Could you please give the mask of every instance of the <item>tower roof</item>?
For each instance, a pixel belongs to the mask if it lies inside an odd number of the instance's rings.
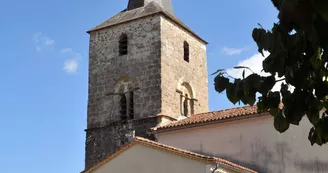
[[[143,7],[152,2],[156,2],[159,5],[166,11],[173,15],[174,15],[174,12],[171,0],[129,0],[127,10],[132,10],[138,8]]]
[[[99,25],[95,27],[88,31],[88,33],[110,27],[127,22],[138,19],[157,14],[161,14],[163,15],[168,19],[172,21],[177,24],[197,38],[204,43],[207,44],[207,42],[200,37],[195,33],[187,26],[173,14],[173,9],[172,5],[171,0],[129,0],[128,8],[122,11],[114,16],[103,22]],[[171,9],[171,12],[167,11]]]

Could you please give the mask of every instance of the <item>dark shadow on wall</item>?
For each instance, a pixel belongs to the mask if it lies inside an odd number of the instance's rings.
[[[328,171],[328,163],[327,161],[323,161],[319,160],[316,156],[316,158],[312,160],[309,160],[303,159],[298,156],[296,156],[294,162],[294,167],[301,172],[312,173],[327,173]]]

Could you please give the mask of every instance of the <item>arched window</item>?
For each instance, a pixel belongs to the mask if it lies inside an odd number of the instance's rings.
[[[128,52],[128,38],[126,34],[122,34],[119,39],[119,55],[126,55]]]
[[[127,118],[127,99],[125,95],[126,94],[121,94],[120,105],[120,114],[121,120],[126,120]]]
[[[187,62],[189,62],[189,52],[190,54],[189,49],[189,45],[185,40],[184,45],[184,60]]]
[[[117,110],[121,120],[134,119],[135,115],[134,105],[135,93],[139,88],[135,88],[133,83],[131,79],[127,76],[124,76],[119,78],[116,85],[114,89],[114,94],[116,98],[113,100],[117,100],[116,101],[115,105],[117,105]]]
[[[189,83],[185,82],[182,82],[182,79],[178,84],[178,86],[176,90],[179,93],[180,97],[180,109],[181,115],[188,117],[192,115],[194,115],[195,111],[195,103],[197,100],[194,93],[192,88]]]

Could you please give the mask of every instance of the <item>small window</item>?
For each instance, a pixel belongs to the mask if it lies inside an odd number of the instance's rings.
[[[189,45],[185,40],[184,45],[184,60],[187,62],[189,62]]]
[[[126,94],[122,94],[121,96],[120,103],[120,110],[121,108],[120,112],[121,116],[121,120],[126,120],[127,118],[127,99],[125,95]]]
[[[122,34],[120,37],[119,42],[119,55],[126,55],[128,52],[128,38],[126,34]]]
[[[184,113],[183,111],[184,116],[186,116],[186,118],[189,114],[189,109],[188,111],[189,103],[188,95],[186,93],[185,98],[185,99],[183,103],[183,109]]]
[[[129,101],[129,117],[130,119],[134,119],[134,95],[133,91],[130,92]]]

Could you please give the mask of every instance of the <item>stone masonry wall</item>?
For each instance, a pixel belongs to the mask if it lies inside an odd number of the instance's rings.
[[[86,139],[86,169],[95,163],[114,151],[117,147],[117,139],[124,135],[124,127],[129,127],[129,129],[136,130],[137,135],[145,136],[146,130],[157,125],[156,123],[143,120],[148,117],[153,117],[160,113],[161,109],[160,45],[160,15],[152,16],[132,21],[90,33],[89,68],[89,82],[87,135]],[[141,88],[134,93],[134,116],[135,120],[132,121],[120,122],[120,115],[119,96],[113,95],[105,96],[109,93],[115,93],[115,88],[120,78],[126,76],[131,79],[134,88]],[[119,38],[123,32],[128,35],[128,54],[123,56],[119,56]],[[114,125],[117,121],[126,125],[118,124]]]
[[[149,139],[154,140],[154,136],[148,133],[150,128],[156,126],[157,122],[156,116],[149,118],[135,120],[132,120],[116,122],[111,123],[110,125],[102,128],[87,130],[86,149],[86,162],[85,168],[87,169],[106,158],[109,154],[114,152],[118,148],[122,145],[126,144],[129,141],[125,138],[125,134],[132,133],[130,132],[135,131],[135,136],[145,137]]]
[[[208,79],[206,55],[206,45],[202,42],[184,30],[179,26],[175,24],[163,17],[161,17],[161,39],[162,37],[161,46],[162,51],[161,58],[162,88],[162,114],[169,115],[180,115],[180,94],[176,90],[178,86],[183,82],[189,83],[195,93],[195,97],[198,101],[195,104],[195,113],[209,112],[208,101]],[[184,51],[183,46],[185,40],[189,43],[190,55],[190,63],[184,61]]]
[[[114,89],[118,81],[122,77],[127,76],[131,79],[134,87],[141,87],[135,94],[135,117],[138,118],[153,116],[160,112],[160,97],[161,93],[160,88],[160,17],[156,16],[133,21],[91,33],[90,43],[89,78],[88,123],[88,128],[103,126],[110,122],[119,120],[119,108],[117,102],[112,95],[106,96],[107,93],[115,93]],[[119,56],[119,38],[122,33],[128,34],[128,55]]]

